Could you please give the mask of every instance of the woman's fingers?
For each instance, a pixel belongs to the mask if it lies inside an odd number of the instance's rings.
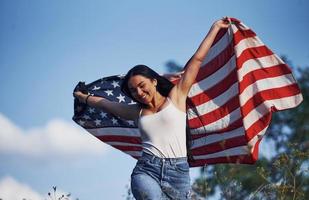
[[[79,98],[83,93],[79,91],[77,91],[73,93],[73,96],[77,98]]]
[[[228,17],[226,16],[222,18],[222,21],[226,23],[230,23],[229,24],[231,23],[231,19]]]
[[[226,16],[224,17],[223,17],[219,20],[216,22],[217,26],[219,26],[221,28],[228,28],[230,26],[231,22],[230,18]]]

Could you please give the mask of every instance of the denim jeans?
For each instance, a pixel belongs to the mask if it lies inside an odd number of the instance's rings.
[[[170,199],[185,200],[190,199],[191,191],[189,171],[189,165],[186,157],[178,158],[160,158],[145,152],[143,152],[142,157],[138,160],[136,165],[131,175],[131,189],[134,197],[138,200],[153,200]]]

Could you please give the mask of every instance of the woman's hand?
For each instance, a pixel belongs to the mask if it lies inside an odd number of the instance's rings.
[[[77,91],[73,93],[73,96],[79,100],[80,102],[85,103],[85,98],[88,96],[80,91]]]
[[[230,26],[231,22],[230,18],[226,17],[221,18],[223,19],[217,20],[218,21],[214,22],[213,27],[220,29],[223,28],[228,28]]]

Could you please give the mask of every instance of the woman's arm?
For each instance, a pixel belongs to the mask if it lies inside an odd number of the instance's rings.
[[[127,120],[134,120],[138,118],[139,114],[141,108],[137,105],[127,105],[111,101],[102,97],[94,96],[90,96],[83,93],[79,91],[75,92],[74,93],[74,97],[78,98],[81,102],[95,108],[101,109],[114,115]]]
[[[211,46],[212,45],[217,34],[221,28],[228,28],[230,23],[230,19],[226,17],[220,20],[219,20],[214,23],[206,36],[203,40],[199,47],[192,57],[190,59],[185,66],[185,70],[183,75],[177,85],[176,84],[177,88],[178,98],[181,97],[186,98],[191,87],[194,82],[200,68]]]

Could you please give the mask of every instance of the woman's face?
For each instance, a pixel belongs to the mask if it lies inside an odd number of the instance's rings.
[[[153,98],[156,92],[157,79],[150,79],[141,75],[135,75],[131,77],[130,78],[128,82],[128,87],[130,91],[132,96],[139,102],[145,104],[149,104]]]

